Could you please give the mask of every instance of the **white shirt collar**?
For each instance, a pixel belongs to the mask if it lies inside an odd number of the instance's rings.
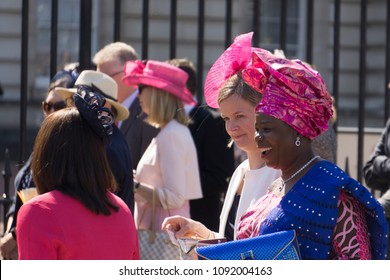
[[[121,103],[124,107],[129,109],[132,104],[134,101],[138,96],[139,92],[138,88],[136,89],[135,89],[133,93],[129,96]],[[122,120],[120,121],[118,121],[118,128],[120,128],[123,122]]]
[[[138,88],[134,90],[134,92],[121,103],[124,107],[129,108],[137,97],[139,93]]]

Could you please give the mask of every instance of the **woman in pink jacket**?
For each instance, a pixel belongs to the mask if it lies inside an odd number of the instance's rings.
[[[195,143],[187,126],[189,121],[182,104],[196,104],[186,86],[186,82],[188,78],[188,74],[179,68],[163,62],[150,60],[145,64],[140,61],[130,61],[126,63],[123,82],[140,88],[139,98],[142,109],[148,116],[147,121],[160,129],[158,135],[153,139],[140,160],[138,164],[135,176],[135,219],[139,230],[148,229],[159,235],[166,235],[161,230],[161,224],[165,218],[171,215],[179,215],[190,218],[189,200],[201,198],[202,195]],[[140,243],[140,251],[141,259],[166,259],[179,258],[178,249],[168,243],[162,251],[151,255],[153,248],[151,243],[144,248]]]
[[[47,260],[58,259],[64,260],[127,259],[139,259],[138,239],[132,214],[126,204],[112,192],[116,190],[116,183],[108,162],[104,144],[112,132],[113,116],[109,108],[104,108],[105,98],[93,93],[93,88],[84,86],[78,88],[74,97],[76,108],[66,108],[50,114],[43,122],[35,141],[31,168],[34,182],[40,195],[30,200],[22,206],[19,212],[16,229],[19,259]]]

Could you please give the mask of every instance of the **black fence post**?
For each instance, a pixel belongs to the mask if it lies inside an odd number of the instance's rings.
[[[349,159],[348,155],[345,159],[345,166],[344,170],[347,175],[350,176],[349,163]]]
[[[21,60],[20,62],[21,66],[20,85],[21,83],[20,92],[20,140],[19,163],[23,163],[25,154],[27,139],[27,108],[28,86],[28,45],[29,41],[28,37],[29,31],[29,0],[23,0],[22,5],[22,9],[21,48]]]
[[[198,14],[199,12],[198,21],[198,31],[197,54],[197,74],[198,72],[197,79],[197,100],[200,101],[204,100],[203,91],[203,79],[204,57],[204,43],[205,37],[204,39],[205,33],[205,0],[199,0],[198,5]]]
[[[114,5],[114,26],[113,35],[114,33],[113,41],[116,42],[121,40],[121,9],[122,5],[121,4],[121,0],[115,0]]]
[[[51,36],[50,41],[50,79],[53,78],[57,71],[57,63],[58,41],[58,0],[52,0],[51,15],[51,28],[50,32]]]
[[[386,55],[385,82],[385,86],[384,84],[385,90],[385,106],[384,110],[385,112],[384,116],[383,125],[385,125],[387,121],[390,117],[390,1],[387,1],[386,24],[386,52],[385,57]]]
[[[10,179],[12,177],[12,173],[11,171],[9,154],[8,149],[5,150],[4,165],[4,169],[2,173],[4,180],[4,192],[0,201],[3,207],[3,232],[5,233],[7,225],[6,215],[8,211],[9,207],[12,202],[12,200],[9,195]]]
[[[169,58],[172,59],[176,57],[177,34],[177,0],[171,0],[170,20],[170,45]]]
[[[365,110],[365,99],[367,94],[366,90],[367,66],[366,62],[367,44],[367,0],[362,0],[360,10],[361,8],[360,29],[360,48],[359,52],[360,56],[359,61],[359,94],[358,133],[358,146],[357,169],[357,179],[360,183],[362,180],[363,159],[364,143],[364,132]]]
[[[91,48],[92,18],[92,0],[84,0],[80,2],[80,22],[79,45],[79,65],[80,71],[87,70],[85,69],[90,69],[91,65]]]
[[[148,59],[148,49],[149,29],[149,0],[145,0],[143,1],[142,14],[142,31],[141,29],[142,35],[142,59]]]

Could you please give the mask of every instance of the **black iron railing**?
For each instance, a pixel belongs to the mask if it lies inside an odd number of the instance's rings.
[[[366,80],[367,72],[366,61],[367,47],[366,43],[367,23],[367,0],[360,0],[360,33],[359,62],[358,147],[357,153],[358,159],[358,181],[362,180],[363,151],[364,121],[366,117],[365,102],[367,97],[366,88]],[[19,163],[23,162],[26,157],[27,131],[27,123],[28,69],[28,50],[29,44],[28,37],[29,9],[29,0],[22,0],[21,24],[22,22],[21,43],[20,116],[20,130]],[[335,105],[336,111],[340,110],[338,101],[340,97],[339,88],[340,66],[340,46],[341,14],[342,0],[335,0],[329,5],[332,5],[334,18],[332,23],[333,41],[331,49],[333,59],[332,72],[332,82],[331,89],[336,101]],[[92,6],[95,1],[89,0],[80,0],[80,28],[79,61],[81,70],[88,68],[91,63]],[[384,56],[385,60],[384,109],[383,125],[390,116],[390,89],[387,88],[387,84],[390,80],[390,5],[389,1],[384,1],[386,12],[386,43]],[[198,73],[204,73],[204,53],[206,20],[205,19],[205,0],[198,0],[197,42],[196,63]],[[51,0],[51,6],[50,76],[53,76],[57,68],[58,0]],[[317,1],[306,0],[306,44],[305,49],[306,55],[303,59],[312,64],[313,58],[313,27],[315,6]],[[141,29],[142,38],[141,55],[143,59],[148,58],[149,42],[149,24],[150,0],[142,0],[141,22],[142,21]],[[176,56],[177,36],[176,28],[178,15],[178,0],[170,0],[170,11],[169,54],[171,58]],[[290,1],[280,0],[280,26],[278,42],[279,48],[286,49],[288,28],[287,13]],[[260,42],[261,18],[261,3],[267,0],[252,0],[252,17],[249,21],[254,32],[254,46]],[[224,38],[226,47],[232,42],[233,12],[233,0],[225,0],[225,6],[221,5],[221,9],[225,8]],[[114,0],[113,42],[121,40],[121,28],[122,0]],[[203,99],[202,86],[197,91],[199,99]],[[203,85],[202,75],[198,75],[197,85]]]
[[[2,219],[3,223],[3,230],[5,233],[7,220],[6,217],[7,213],[12,202],[12,198],[10,196],[10,180],[12,176],[11,167],[8,149],[7,148],[5,152],[4,163],[4,168],[2,172],[2,174],[4,181],[4,191],[0,199],[0,205],[2,206],[3,210],[3,215]]]

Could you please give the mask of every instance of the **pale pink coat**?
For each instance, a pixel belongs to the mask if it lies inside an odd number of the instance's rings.
[[[160,230],[164,218],[173,215],[180,215],[186,217],[190,217],[189,206],[189,200],[201,198],[202,194],[200,180],[196,149],[188,127],[179,123],[175,120],[171,120],[166,126],[162,128],[158,135],[153,139],[143,155],[137,167],[135,179],[145,185],[153,186],[156,190],[156,199],[159,199],[163,207],[156,207],[155,229]],[[141,196],[136,194],[135,197],[135,221],[139,229],[147,229],[151,227],[151,207]]]

